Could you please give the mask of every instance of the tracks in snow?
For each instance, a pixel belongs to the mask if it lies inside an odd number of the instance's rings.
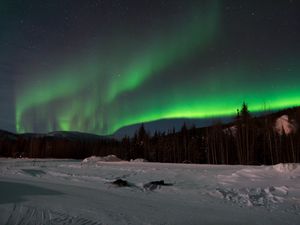
[[[78,216],[74,216],[70,215],[65,212],[46,209],[37,208],[32,206],[20,205],[15,204],[11,213],[5,225],[42,225],[40,224],[47,225],[104,225],[103,223],[87,218],[82,217]]]

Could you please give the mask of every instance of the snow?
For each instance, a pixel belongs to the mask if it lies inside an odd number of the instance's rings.
[[[299,164],[293,163],[279,163],[281,164],[277,164],[273,166],[274,170],[278,172],[285,173],[289,173],[295,170],[299,170],[298,171],[300,174],[300,169]]]
[[[274,128],[277,132],[278,134],[283,135],[284,133],[288,135],[289,134],[296,132],[297,128],[295,121],[293,120],[290,121],[288,115],[283,115],[277,119],[275,123],[275,128]]]
[[[237,204],[241,206],[249,206],[247,207],[257,206],[264,207],[270,209],[277,203],[282,203],[284,200],[283,196],[287,195],[288,191],[288,188],[284,186],[282,187],[275,187],[271,186],[269,187],[263,188],[257,187],[259,188],[244,188],[240,189],[230,188],[218,188],[217,190],[220,194],[218,195],[222,198]]]
[[[77,160],[35,159],[0,159],[0,224],[43,224],[128,225],[172,225],[193,224],[198,225],[249,224],[279,225],[284,224],[293,225],[299,224],[300,218],[300,164],[280,164],[273,166],[236,166],[148,163],[120,161],[116,162],[107,162],[97,157],[91,157],[85,160],[90,165]],[[119,187],[112,184],[119,178],[128,182],[129,186]]]
[[[86,158],[82,161],[82,164],[96,164],[102,162],[118,162],[122,161],[121,159],[114,155],[106,155],[108,156],[101,157],[93,156]]]
[[[149,162],[145,159],[141,158],[137,158],[135,159],[131,159],[130,162]]]

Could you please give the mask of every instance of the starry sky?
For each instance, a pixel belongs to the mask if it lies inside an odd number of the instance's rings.
[[[103,135],[110,134],[125,126],[164,119],[188,118],[193,119],[215,118],[233,115],[244,100],[249,106],[251,112],[259,112],[300,105],[300,1],[294,0],[174,0],[10,0],[2,0],[0,6],[0,128],[17,132],[48,132],[57,130],[90,132]]]

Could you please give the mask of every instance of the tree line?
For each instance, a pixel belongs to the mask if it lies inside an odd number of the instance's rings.
[[[174,130],[167,132],[155,132],[152,137],[147,133],[143,125],[139,129],[132,138],[127,137],[123,138],[121,145],[123,149],[121,157],[126,159],[143,158],[155,162],[186,163],[221,164],[244,164],[251,165],[270,164],[285,163],[289,162],[293,163],[300,162],[300,131],[296,129],[289,133],[285,133],[285,128],[282,128],[280,133],[275,129],[274,124],[276,120],[283,112],[260,117],[252,117],[245,102],[237,113],[233,122],[229,124],[223,124],[219,121],[214,123],[212,126],[203,128],[195,128],[195,126],[189,128],[184,124],[178,133]],[[295,118],[300,118],[300,110],[297,108],[284,111],[284,112]]]
[[[286,133],[283,126],[279,133],[273,126],[277,118],[286,113],[291,118],[300,118],[300,108],[295,108],[264,116],[258,117],[252,117],[248,109],[247,104],[243,103],[242,108],[238,111],[232,123],[224,124],[220,121],[215,122],[212,126],[202,128],[190,127],[184,124],[178,132],[174,129],[164,132],[155,131],[151,136],[146,130],[144,125],[141,125],[132,138],[125,136],[122,140],[118,140],[111,138],[77,138],[36,135],[19,135],[6,132],[0,136],[0,156],[11,157],[52,158],[70,158],[81,159],[93,155],[102,156],[113,154],[124,160],[129,160],[138,158],[142,158],[152,162],[187,163],[216,164],[246,164],[251,165],[284,163],[289,162],[300,162],[300,134],[299,129],[295,129],[291,132]]]

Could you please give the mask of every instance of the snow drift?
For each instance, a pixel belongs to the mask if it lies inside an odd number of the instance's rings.
[[[82,164],[87,164],[91,165],[92,164],[96,164],[100,162],[118,162],[122,161],[121,159],[114,155],[106,155],[108,156],[101,157],[93,156],[86,158],[82,161]]]
[[[274,170],[281,173],[288,173],[293,171],[297,169],[298,170],[300,169],[299,166],[299,164],[293,163],[279,163],[281,164],[277,164],[273,166]]]

